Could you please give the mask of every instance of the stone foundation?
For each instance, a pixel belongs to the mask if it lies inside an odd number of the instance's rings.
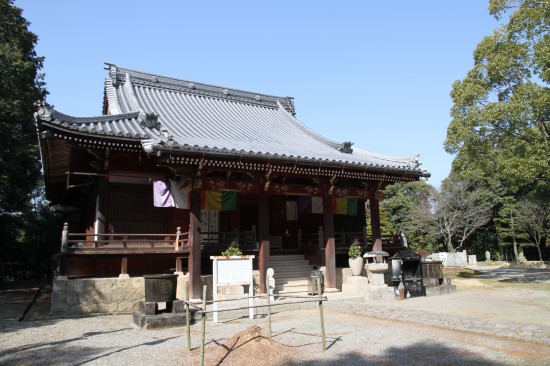
[[[105,278],[83,279],[58,279],[54,280],[52,290],[52,300],[51,315],[78,315],[100,313],[116,314],[117,313],[132,313],[138,309],[138,302],[144,299],[144,281],[142,277],[134,278]]]
[[[63,277],[53,280],[51,316],[76,316],[90,314],[128,314],[139,311],[139,302],[144,300],[145,296],[144,281],[143,277],[96,278],[69,279]],[[176,299],[184,300],[185,291],[184,287],[187,276],[180,274],[177,279]],[[201,276],[201,284],[207,286],[207,300],[212,300],[212,291],[213,275]],[[255,294],[258,290],[259,272],[254,270]]]

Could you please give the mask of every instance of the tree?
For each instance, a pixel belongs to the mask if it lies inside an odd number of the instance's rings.
[[[548,86],[550,76],[550,0],[491,0],[489,4],[490,13],[499,21],[508,16],[508,21],[479,43],[474,53],[474,66],[463,80],[454,82],[451,94],[453,105],[451,111],[452,120],[449,126],[445,143],[446,152],[456,154],[452,171],[467,179],[487,183],[497,189],[515,192],[525,188],[535,180],[550,178],[550,92]]]
[[[520,224],[528,234],[527,239],[535,245],[538,251],[540,261],[542,262],[542,256],[541,247],[545,238],[546,238],[548,231],[548,224],[550,217],[550,204],[547,202],[539,202],[527,199],[525,199],[519,202],[518,209],[520,215],[523,219]]]
[[[441,190],[436,197],[433,216],[437,224],[438,231],[444,239],[448,252],[454,252],[456,248],[461,248],[466,240],[477,230],[488,224],[493,215],[494,197],[489,191],[470,182],[461,180],[452,175],[443,182]]]
[[[436,250],[437,242],[434,234],[433,221],[430,215],[433,207],[433,198],[436,193],[436,189],[432,186],[423,181],[414,181],[416,182],[399,183],[386,187],[384,194],[385,198],[381,204],[381,212],[387,212],[389,215],[389,219],[394,230],[393,234],[398,234],[403,232],[409,240],[411,246],[424,249]]]
[[[495,222],[501,248],[502,246],[513,245],[514,261],[519,262],[519,247],[527,241],[527,234],[523,229],[522,224],[524,220],[522,213],[519,209],[519,204],[517,199],[512,196],[507,196],[500,199],[500,205]]]
[[[29,22],[22,17],[22,10],[14,6],[12,0],[0,0],[0,138],[2,142],[0,149],[0,230],[3,236],[1,257],[6,258],[5,254],[21,239],[26,213],[31,210],[31,195],[37,184],[40,173],[40,166],[36,132],[33,116],[35,110],[34,102],[44,99],[46,94],[42,80],[42,76],[39,72],[43,65],[43,58],[37,56],[34,48],[38,37],[28,30]]]

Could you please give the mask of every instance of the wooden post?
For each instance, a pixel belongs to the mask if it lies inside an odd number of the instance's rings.
[[[65,221],[62,232],[61,245],[61,252],[63,253],[67,252],[68,244],[68,236],[69,232],[68,223],[66,222]]]
[[[177,257],[176,260],[176,274],[181,274],[183,273],[182,266],[182,259],[181,257]]]
[[[96,201],[95,225],[94,229],[95,233],[94,238],[95,241],[94,246],[95,247],[99,246],[97,240],[102,239],[101,234],[105,234],[105,224],[106,220],[105,216],[107,204],[107,186],[106,177],[104,177],[98,185],[98,189]]]
[[[323,248],[325,246],[324,235],[323,227],[321,226],[319,226],[318,229],[318,242],[319,248]]]
[[[201,295],[201,242],[200,227],[201,191],[198,189],[192,189],[190,196],[190,227],[189,232],[190,252],[188,260],[188,266],[190,286],[190,295],[192,299],[199,299]]]
[[[325,255],[326,277],[326,286],[327,292],[336,291],[336,274],[335,251],[335,242],[334,227],[332,203],[332,197],[327,194],[323,195],[323,216],[325,244]]]
[[[253,225],[251,226],[252,240],[251,238],[254,248],[255,248],[259,250],[260,249],[256,246],[258,241],[256,227],[257,226]]]
[[[187,280],[185,281],[184,292],[184,297],[186,302],[185,306],[186,312],[186,325],[187,345],[187,350],[190,351],[191,349],[190,327],[190,316],[189,295],[189,281]]]
[[[205,333],[206,317],[206,313],[203,313],[202,321],[202,325],[201,350],[201,366],[205,365],[204,364],[204,358],[205,338]],[[203,287],[203,293],[202,297],[203,301],[203,310],[206,311],[206,299],[207,287],[205,284]]]
[[[181,227],[178,226],[177,228],[175,244],[175,251],[179,251],[179,245],[181,234]]]
[[[121,260],[121,268],[119,276],[119,278],[125,278],[129,277],[128,272],[128,258],[126,257],[122,257]]]
[[[269,223],[269,204],[267,192],[261,191],[259,195],[259,237],[261,244],[260,243],[259,260],[260,282],[260,293],[268,293],[268,289],[266,287],[266,271],[270,264],[270,258]]]
[[[321,324],[322,344],[322,351],[326,351],[325,333],[324,324],[324,317],[322,299],[321,282],[321,278],[319,277],[321,276],[317,277],[317,287],[319,299],[320,322]]]
[[[269,278],[270,277],[266,276],[266,280],[267,298],[268,317],[269,329],[269,336],[270,340],[272,337],[272,331],[271,312],[271,299],[270,301],[271,294],[269,290]]]

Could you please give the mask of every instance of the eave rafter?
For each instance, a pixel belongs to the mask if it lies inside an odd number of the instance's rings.
[[[196,166],[199,172],[220,171],[246,172],[254,174],[260,173],[265,175],[264,177],[266,186],[263,189],[268,189],[276,176],[301,177],[305,177],[313,179],[324,179],[328,177],[332,180],[332,186],[336,187],[338,181],[345,180],[351,180],[359,182],[365,181],[370,182],[386,182],[384,184],[389,184],[397,182],[405,182],[418,180],[418,174],[403,172],[377,171],[376,169],[354,169],[346,167],[317,166],[291,163],[274,163],[270,161],[218,158],[214,157],[196,156],[178,156],[171,156],[164,162],[172,166],[174,171],[179,171],[178,166]]]

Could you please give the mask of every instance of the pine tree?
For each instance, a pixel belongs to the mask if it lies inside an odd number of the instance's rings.
[[[40,176],[40,165],[36,131],[33,118],[35,108],[34,103],[45,98],[46,93],[39,70],[43,67],[43,58],[37,56],[34,48],[38,37],[28,30],[29,23],[22,15],[22,10],[14,6],[12,0],[0,0],[0,139],[2,143],[0,149],[0,231],[2,235],[0,250],[0,258],[4,261],[16,251],[16,245],[24,236],[22,231],[26,223],[25,218],[31,209],[31,196]]]

